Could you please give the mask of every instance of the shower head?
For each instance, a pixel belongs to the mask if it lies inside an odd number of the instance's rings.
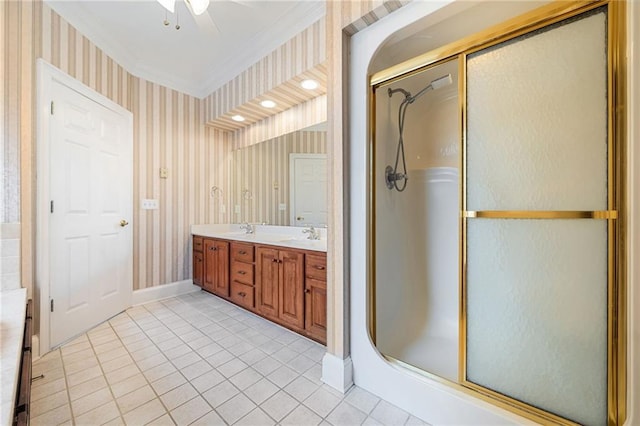
[[[451,74],[448,74],[444,76],[434,80],[430,83],[430,85],[434,91],[448,85],[452,84],[452,79]]]

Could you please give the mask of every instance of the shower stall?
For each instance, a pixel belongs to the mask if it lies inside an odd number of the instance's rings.
[[[390,285],[378,285],[376,295],[376,346],[387,356],[452,380],[457,378],[459,296],[458,255],[459,177],[458,122],[458,61],[454,60],[432,68],[416,77],[405,79],[390,85],[376,97],[377,139],[386,141],[375,145],[376,171],[376,221],[381,224],[376,233],[376,253],[385,262],[376,262],[376,281]],[[432,89],[432,81],[441,82],[437,88]]]
[[[356,381],[377,390],[374,378],[358,375],[357,359],[380,366],[378,375],[389,384],[401,382],[404,389],[380,390],[385,398],[396,390],[407,400],[420,400],[406,389],[420,389],[415,376],[430,386],[448,386],[452,393],[478,398],[536,422],[552,424],[622,425],[625,415],[624,319],[618,314],[624,303],[624,260],[621,254],[624,228],[619,215],[623,206],[621,185],[624,169],[620,154],[622,120],[615,114],[622,104],[619,31],[623,14],[618,1],[545,5],[488,30],[468,36],[370,75],[369,152],[366,160],[368,200],[366,307],[366,341],[353,326]],[[424,393],[424,400],[440,401],[433,387]],[[353,304],[356,319],[359,312],[356,283]],[[446,414],[432,421],[448,423]]]

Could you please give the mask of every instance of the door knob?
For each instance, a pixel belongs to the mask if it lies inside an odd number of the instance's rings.
[[[299,216],[295,218],[297,219],[296,220],[300,221],[305,219],[304,218],[304,217]]]
[[[123,227],[127,226],[129,223],[125,220],[124,219],[120,221],[120,226]]]

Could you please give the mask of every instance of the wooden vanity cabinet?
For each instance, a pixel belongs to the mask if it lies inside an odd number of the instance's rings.
[[[203,243],[203,237],[193,236],[193,282],[194,284],[202,287],[203,285],[204,266]]]
[[[326,344],[327,322],[327,294],[326,271],[326,254],[318,255],[307,254],[305,261],[305,330],[309,336]]]
[[[269,247],[256,247],[256,268],[257,310],[261,315],[294,328],[302,330],[304,326],[304,296],[302,284],[304,277],[304,253],[293,250],[277,249]]]
[[[317,252],[205,237],[193,236],[193,282],[206,290],[224,298],[244,308],[326,345],[327,311],[326,253]]]
[[[245,308],[251,311],[255,311],[254,264],[254,246],[251,244],[236,242],[231,242],[231,278],[230,297],[232,301]]]
[[[207,290],[217,295],[228,298],[230,293],[229,276],[229,242],[215,239],[204,238],[204,274],[203,287]]]

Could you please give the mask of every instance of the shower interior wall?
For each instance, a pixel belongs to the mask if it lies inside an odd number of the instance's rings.
[[[458,61],[454,60],[378,89],[376,95],[376,226],[376,346],[384,354],[453,381],[457,380],[458,362],[458,250],[459,177],[458,78]],[[415,95],[433,80],[447,74],[452,74],[453,84],[435,91],[429,91],[408,107],[404,124],[404,141],[409,179],[404,193],[387,189],[384,180],[384,170],[387,165],[394,166],[399,135],[398,110],[404,95],[397,92],[389,99],[387,88],[402,88]]]

